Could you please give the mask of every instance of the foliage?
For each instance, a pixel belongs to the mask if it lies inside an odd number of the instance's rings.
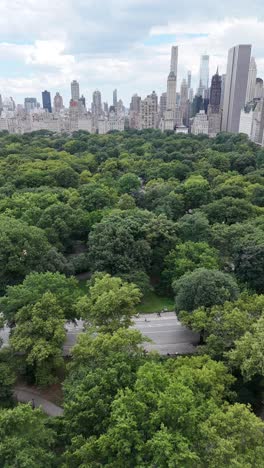
[[[0,410],[0,460],[3,467],[11,467],[51,468],[54,464],[55,457],[51,450],[54,444],[55,435],[52,430],[47,427],[47,423],[42,411],[38,409],[34,410],[28,405],[20,405],[13,409],[6,409]]]
[[[89,323],[105,331],[114,331],[121,327],[127,327],[131,324],[131,320],[135,312],[135,307],[140,301],[142,295],[137,287],[132,283],[128,283],[117,277],[112,277],[108,274],[96,277],[94,283],[90,288],[88,297],[83,296],[78,303],[77,308],[81,317],[87,319]]]
[[[194,310],[192,314],[185,312],[180,313],[180,318],[182,322],[196,332],[201,333],[203,340],[203,345],[200,350],[215,358],[223,358],[224,352],[228,351],[234,347],[234,343],[242,337],[246,332],[251,330],[253,325],[262,315],[264,311],[264,296],[253,295],[253,296],[244,293],[234,302],[226,302],[222,305],[218,305],[205,309],[204,307]]]
[[[200,306],[208,308],[214,305],[219,305],[229,300],[235,300],[238,296],[239,290],[236,281],[232,276],[217,270],[209,270],[204,268],[200,268],[191,273],[187,273],[178,280],[173,283],[173,287],[175,292],[175,302],[177,311],[185,310],[191,312]]]
[[[56,298],[52,293],[48,292],[42,296],[41,301],[22,307],[15,315],[16,327],[13,332],[10,341],[11,347],[17,352],[21,353],[27,365],[27,373],[33,376],[35,383],[39,385],[45,385],[53,383],[56,379],[55,373],[58,368],[63,366],[62,349],[66,334],[64,327],[65,316],[63,311],[57,302]]]
[[[45,273],[30,273],[21,284],[7,288],[6,295],[0,299],[0,310],[8,322],[14,323],[16,314],[21,308],[33,305],[42,299],[43,295],[48,292],[49,292],[55,297],[58,304],[63,310],[66,318],[70,320],[76,319],[75,301],[79,294],[78,287],[78,283],[74,277],[68,278],[59,273],[52,273],[49,272]]]
[[[47,131],[15,136],[0,131],[0,321],[11,326],[11,348],[0,351],[0,407],[12,406],[12,388],[18,371],[32,383],[47,384],[62,376],[62,348],[65,335],[65,322],[83,316],[90,326],[79,338],[69,362],[64,388],[64,417],[47,421],[41,413],[26,406],[0,412],[0,466],[127,467],[250,467],[263,468],[263,423],[242,402],[253,402],[255,410],[261,411],[263,372],[263,317],[264,151],[241,134],[220,133],[212,140],[202,135],[182,135],[152,129],[95,135],[83,131],[60,135]],[[176,310],[184,324],[200,334],[201,342],[196,355],[190,358],[168,358],[144,351],[145,338],[130,325],[135,311],[158,312],[165,306],[173,307],[173,289],[176,296]],[[92,279],[81,289],[72,274]]]
[[[245,380],[249,380],[256,375],[264,376],[264,312],[256,323],[252,324],[251,331],[246,331],[242,337],[235,342],[235,347],[227,355],[231,365],[240,369]]]
[[[195,242],[187,241],[187,242],[180,244],[173,250],[169,254],[165,259],[165,268],[163,272],[164,281],[165,279],[168,284],[168,288],[172,283],[172,282],[178,279],[185,274],[193,271],[198,268],[217,269],[219,265],[218,254],[217,250],[211,247],[206,242]]]

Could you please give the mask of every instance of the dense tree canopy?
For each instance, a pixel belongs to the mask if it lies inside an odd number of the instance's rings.
[[[264,254],[264,150],[247,139],[246,135],[222,133],[213,138],[152,130],[91,135],[83,131],[60,135],[45,131],[22,135],[0,134],[0,327],[7,325],[12,329],[8,347],[0,348],[0,466],[25,468],[61,466],[67,468],[107,466],[113,468],[173,467],[226,468],[263,468],[263,424],[256,414],[263,414]],[[179,319],[190,328],[202,337],[193,357],[163,356],[144,350],[146,339],[131,324],[134,314],[154,297],[151,308],[155,300],[173,302]],[[27,405],[17,405],[12,396],[15,383],[29,383],[54,396],[58,392],[64,414],[60,419],[47,420],[40,410],[34,410]],[[67,359],[62,358],[68,321],[71,329],[78,325],[79,338]],[[84,331],[78,321],[79,317],[85,320]]]

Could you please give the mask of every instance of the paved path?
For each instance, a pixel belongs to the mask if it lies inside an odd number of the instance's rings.
[[[193,332],[181,324],[174,312],[168,312],[166,313],[162,313],[160,318],[157,314],[152,314],[140,315],[140,317],[135,319],[135,323],[134,328],[140,330],[143,335],[149,337],[154,343],[146,343],[145,346],[146,350],[157,350],[161,355],[174,354],[189,354],[195,352],[195,347],[199,342],[199,335]]]
[[[145,343],[146,350],[157,350],[161,355],[174,354],[189,354],[195,352],[195,347],[199,342],[199,335],[184,327],[177,318],[175,312],[166,312],[161,314],[161,318],[156,314],[142,314],[138,317],[134,317],[134,324],[132,328],[136,328],[145,336],[149,337],[154,343]],[[67,336],[64,348],[64,354],[68,355],[71,349],[76,342],[78,334],[80,334],[83,330],[83,321],[79,320],[75,325],[71,323],[67,324]]]
[[[148,336],[154,343],[146,343],[145,346],[147,350],[156,350],[161,354],[186,354],[195,352],[195,345],[197,345],[199,341],[199,335],[193,332],[181,324],[177,318],[175,312],[164,312],[160,317],[156,314],[142,314],[138,317],[133,318],[135,323],[133,327],[141,331],[143,335]],[[65,344],[63,350],[63,354],[66,356],[70,354],[70,350],[76,343],[78,335],[83,332],[83,326],[84,322],[82,320],[78,320],[75,325],[72,323],[66,323],[67,335]],[[8,343],[9,330],[6,328],[0,332],[0,337],[2,337],[5,345],[9,344]]]
[[[25,386],[16,386],[13,392],[14,396],[19,402],[24,403],[28,403],[32,404],[34,403],[35,407],[41,407],[44,413],[51,417],[62,416],[63,412],[62,408],[49,401],[45,399],[41,396],[35,391]]]

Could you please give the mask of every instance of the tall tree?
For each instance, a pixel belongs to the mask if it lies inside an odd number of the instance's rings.
[[[52,430],[47,427],[47,422],[41,410],[37,409],[33,410],[29,405],[18,405],[15,409],[10,409],[0,410],[0,454],[1,466],[5,467],[44,468],[53,468],[56,456],[51,452],[54,444],[55,435]]]
[[[100,275],[95,279],[94,283],[89,290],[89,295],[81,298],[77,306],[79,313],[83,318],[87,318],[89,323],[106,331],[114,331],[121,327],[127,327],[132,324],[131,319],[136,312],[135,307],[140,301],[142,295],[139,289],[132,283],[128,283],[117,277],[112,277],[108,274],[104,275],[105,276]]]
[[[15,351],[21,353],[27,367],[27,375],[32,375],[34,382],[38,385],[45,385],[53,383],[57,380],[56,375],[56,371],[63,366],[62,351],[62,346],[65,340],[66,332],[64,328],[65,318],[63,309],[60,307],[52,293],[48,292],[42,296],[39,302],[33,305],[27,305],[21,308],[17,313],[15,318],[16,322],[16,327],[13,332],[10,339],[10,344]]]

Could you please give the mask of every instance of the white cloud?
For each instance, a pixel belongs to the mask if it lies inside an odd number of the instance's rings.
[[[198,81],[200,55],[206,51],[210,56],[210,69],[213,74],[219,64],[221,74],[225,71],[228,48],[238,43],[252,43],[260,75],[264,76],[264,54],[262,46],[264,39],[264,20],[258,17],[260,0],[252,0],[250,5],[243,0],[222,0],[221,4],[210,7],[207,0],[200,0],[198,7],[196,0],[190,0],[185,6],[182,2],[167,0],[76,0],[47,0],[43,2],[36,0],[1,0],[0,5],[0,61],[6,64],[5,72],[0,79],[0,92],[5,95],[13,95],[21,103],[25,95],[39,95],[43,89],[50,89],[52,93],[60,91],[69,99],[70,80],[77,78],[80,82],[81,90],[90,102],[92,91],[97,87],[103,91],[103,99],[110,100],[112,89],[117,86],[121,97],[128,103],[131,95],[136,91],[143,96],[155,89],[160,93],[166,89],[166,80],[169,67],[170,49],[173,42],[179,45],[179,66],[178,89],[182,78],[185,77],[188,69],[192,70],[195,85]],[[164,44],[163,36],[172,35]],[[153,38],[158,45],[150,45]],[[229,18],[224,17],[228,10]]]

